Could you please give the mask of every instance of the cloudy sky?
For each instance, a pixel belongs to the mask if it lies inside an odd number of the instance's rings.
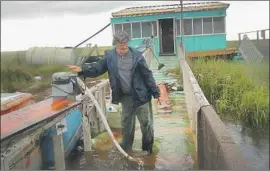
[[[1,51],[24,50],[34,46],[74,46],[93,34],[110,22],[111,13],[127,7],[137,6],[167,4],[178,3],[180,1],[5,1],[1,1]],[[269,1],[224,1],[230,4],[227,14],[226,22],[227,36],[228,41],[237,39],[237,33],[247,31],[269,28]],[[111,35],[112,31],[111,26],[90,41],[90,42],[101,46],[106,45],[111,45],[112,40]]]

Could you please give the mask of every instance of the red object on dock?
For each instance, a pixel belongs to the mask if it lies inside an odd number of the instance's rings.
[[[172,106],[171,106],[167,91],[167,89],[165,85],[166,84],[161,83],[161,84],[156,85],[159,87],[160,93],[160,104],[157,104],[157,112],[160,113],[165,114],[172,113]]]
[[[114,137],[118,137],[119,135],[119,133],[117,132],[113,132]]]

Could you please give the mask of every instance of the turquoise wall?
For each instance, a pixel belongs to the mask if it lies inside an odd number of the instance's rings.
[[[153,21],[158,19],[167,18],[173,18],[180,19],[181,15],[180,13],[168,13],[166,14],[160,14],[144,16],[127,17],[115,18],[111,18],[111,24],[118,24],[130,22],[147,21]],[[189,18],[204,17],[219,16],[226,15],[226,9],[217,9],[219,10],[202,11],[198,11],[184,12],[183,15],[184,18]]]
[[[185,47],[186,52],[202,51],[215,50],[221,49],[225,49],[227,45],[226,40],[226,34],[215,34],[211,35],[201,35],[195,36],[197,35],[191,36],[184,36],[183,39]],[[181,37],[179,35],[177,38],[177,41],[182,42],[180,41]]]
[[[203,35],[195,36],[187,36],[183,38],[184,40],[185,48],[186,52],[203,51],[213,50],[224,49],[227,47],[226,38],[226,34],[216,34],[212,35],[207,35],[201,36]],[[140,39],[134,39],[130,40],[129,45],[133,47],[140,45],[144,39],[142,38]],[[159,42],[158,38],[154,38],[154,51],[156,56],[158,56],[159,52]],[[179,36],[176,37],[177,41],[180,42],[181,37]]]

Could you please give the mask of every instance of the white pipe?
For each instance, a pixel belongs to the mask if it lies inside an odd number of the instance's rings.
[[[103,123],[108,133],[112,139],[115,146],[116,146],[120,153],[124,155],[128,160],[136,162],[141,166],[143,165],[143,161],[139,159],[136,159],[128,155],[121,147],[118,143],[113,134],[110,128],[106,118],[100,106],[90,90],[87,87],[82,80],[78,77],[75,78],[77,78],[77,82],[80,87],[80,88],[84,90],[87,96],[91,99],[95,106],[98,111],[99,116],[100,116]]]

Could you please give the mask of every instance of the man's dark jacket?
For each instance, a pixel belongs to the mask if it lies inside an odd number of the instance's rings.
[[[155,98],[159,98],[159,90],[157,86],[153,77],[152,72],[147,66],[146,61],[141,52],[140,52],[133,48],[129,47],[133,57],[132,80],[132,94],[134,102],[134,107],[140,106],[150,101],[152,96]],[[117,104],[119,103],[123,94],[121,90],[120,83],[120,78],[118,70],[117,54],[115,48],[105,52],[104,58],[101,59],[95,63],[89,64],[82,66],[82,72],[79,73],[79,76],[82,75],[86,77],[97,77],[103,74],[108,71],[109,78],[110,84],[112,91],[112,103]]]

